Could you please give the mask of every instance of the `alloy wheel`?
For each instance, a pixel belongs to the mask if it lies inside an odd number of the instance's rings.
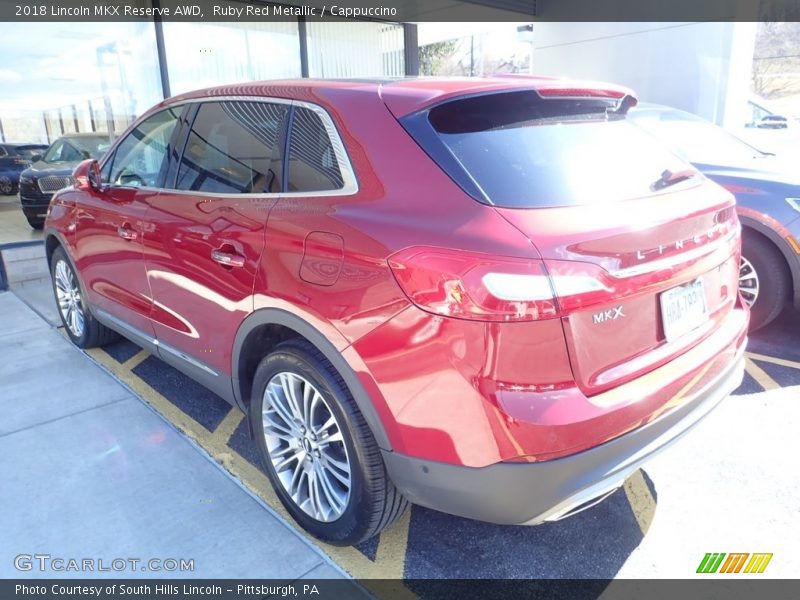
[[[312,383],[298,374],[284,371],[273,376],[266,386],[262,408],[262,423],[269,458],[283,488],[298,507],[315,520],[322,522],[331,522],[341,517],[348,505],[352,483],[350,463],[341,427],[327,400]]]
[[[750,261],[742,255],[741,260],[739,274],[739,287],[741,295],[748,307],[752,307],[755,303],[759,295],[760,285],[758,274]]]
[[[0,176],[0,194],[9,195],[13,192],[13,184],[10,178],[6,176]]]
[[[85,327],[85,317],[82,306],[80,288],[71,266],[64,260],[59,260],[56,264],[54,272],[56,293],[59,309],[64,322],[75,338],[79,338],[83,335]]]

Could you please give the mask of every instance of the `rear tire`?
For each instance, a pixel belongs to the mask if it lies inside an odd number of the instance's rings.
[[[290,340],[278,345],[273,352],[263,359],[256,370],[249,413],[256,444],[270,480],[282,504],[303,529],[324,542],[336,545],[353,545],[372,537],[396,521],[406,510],[408,503],[389,479],[378,445],[340,375],[319,350],[305,340]]]
[[[100,323],[93,317],[77,273],[63,248],[57,247],[53,253],[50,264],[51,277],[56,304],[62,323],[69,338],[78,347],[84,349],[103,346],[113,341],[118,337],[116,333]]]
[[[782,311],[786,305],[790,295],[790,275],[783,257],[774,245],[758,233],[745,230],[743,237],[742,260],[740,268],[740,292],[743,298],[750,306],[750,331],[754,331],[772,322]]]

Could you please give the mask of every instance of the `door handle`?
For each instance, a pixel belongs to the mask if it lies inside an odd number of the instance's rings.
[[[231,267],[243,267],[245,264],[245,257],[235,253],[226,252],[221,250],[216,249],[211,252],[211,259],[224,266]]]
[[[137,239],[138,235],[136,231],[131,228],[127,225],[122,226],[118,227],[117,232],[120,237],[128,241],[133,241]]]

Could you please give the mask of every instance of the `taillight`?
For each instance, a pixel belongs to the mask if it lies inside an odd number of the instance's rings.
[[[586,263],[515,258],[429,247],[412,247],[399,252],[389,258],[389,264],[400,286],[412,302],[424,310],[445,316],[485,321],[527,321],[555,318],[588,305],[608,301],[613,289],[603,281],[604,276],[611,277],[603,269]]]

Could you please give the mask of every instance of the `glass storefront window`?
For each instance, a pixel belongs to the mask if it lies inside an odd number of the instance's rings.
[[[300,77],[301,73],[298,26],[296,22],[236,23],[192,23],[168,22],[163,25],[165,46],[171,91],[173,95],[200,88],[239,82]]]
[[[5,32],[0,41],[0,54],[4,59],[0,74],[0,142],[51,143],[63,134],[75,132],[105,132],[112,138],[119,136],[134,119],[163,98],[154,23],[21,23]],[[301,77],[300,41],[298,21],[222,23],[163,22],[166,67],[172,95],[209,86],[263,80]],[[402,76],[405,72],[403,27],[392,23],[345,21],[321,23],[310,21],[306,24],[309,76],[326,78]]]
[[[112,136],[119,135],[135,117],[162,98],[153,23],[20,23],[4,31],[0,45],[3,62],[0,72],[3,83],[0,87],[0,128],[6,141],[50,143],[65,132],[109,132]]]
[[[310,21],[307,24],[309,72],[310,77],[328,78],[404,76],[404,42],[402,25],[372,22],[339,22],[327,21],[323,23]]]

